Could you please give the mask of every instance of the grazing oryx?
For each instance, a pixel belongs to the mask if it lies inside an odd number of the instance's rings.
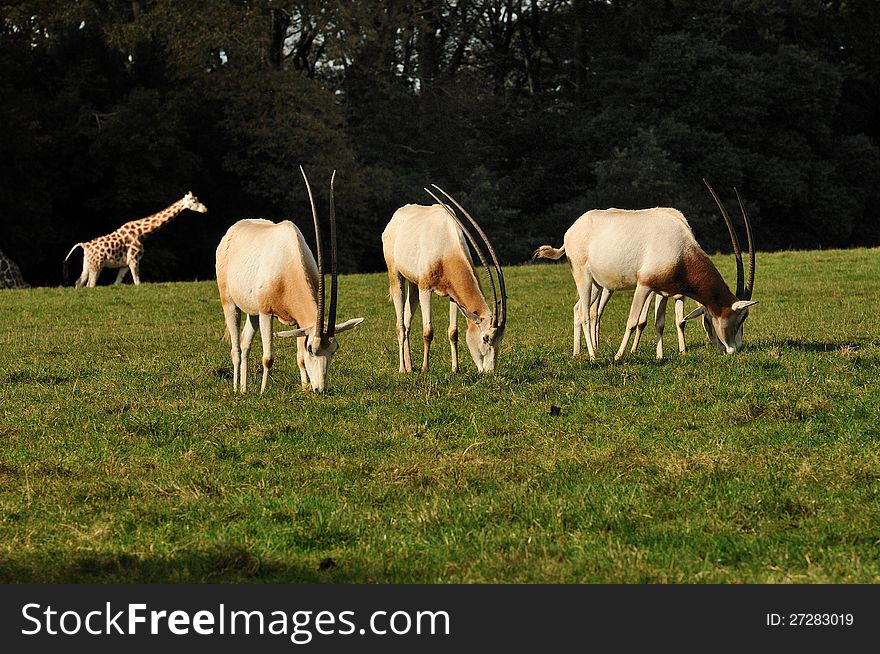
[[[64,276],[66,282],[67,272],[67,261],[78,246],[83,249],[83,270],[75,284],[76,288],[96,286],[97,278],[103,268],[119,268],[114,284],[120,284],[130,269],[135,286],[140,284],[139,267],[144,251],[142,239],[146,236],[162,227],[185,209],[203,213],[207,212],[207,208],[189,191],[183,198],[159,212],[145,218],[127,222],[111,233],[86,242],[78,243],[73,246],[64,261]]]
[[[448,338],[451,350],[451,366],[454,373],[459,370],[457,346],[457,310],[467,318],[466,343],[479,372],[494,372],[505,329],[507,313],[507,295],[502,268],[487,236],[469,213],[453,198],[437,186],[433,185],[460,210],[476,230],[491,258],[498,281],[497,288],[485,256],[470,232],[459,219],[456,213],[430,190],[424,189],[439,203],[431,206],[408,204],[395,212],[382,234],[383,251],[389,275],[390,295],[396,311],[400,372],[412,372],[409,337],[410,327],[417,299],[421,306],[424,346],[422,370],[428,370],[430,345],[433,339],[433,329],[431,317],[431,292],[450,297]],[[483,295],[465,238],[477,253],[488,275],[493,297],[491,308]]]
[[[728,227],[737,263],[736,295],[732,294],[717,269],[695,239],[687,222],[678,210],[667,208],[640,210],[590,210],[580,217],[565,234],[563,247],[542,246],[536,250],[535,257],[558,259],[564,254],[568,255],[579,296],[579,310],[574,314],[585,333],[590,359],[595,360],[596,336],[596,316],[605,307],[600,304],[596,312],[591,307],[594,284],[610,291],[635,288],[634,295],[623,340],[614,360],[623,357],[630,336],[639,323],[652,292],[666,297],[680,295],[690,297],[703,305],[686,316],[685,321],[701,315],[707,334],[716,348],[725,353],[733,353],[742,348],[743,323],[748,316],[748,308],[757,302],[751,300],[754,279],[755,257],[750,221],[738,193],[738,199],[745,223],[749,249],[749,276],[744,281],[741,251],[730,217],[712,187],[704,180]]]
[[[331,284],[328,323],[324,323],[325,287],[319,223],[311,190],[306,174],[300,166],[310,200],[316,235],[317,264],[299,229],[290,220],[277,223],[260,219],[241,220],[231,226],[219,244],[216,255],[217,282],[227,328],[232,343],[233,389],[246,392],[248,353],[257,328],[261,332],[263,373],[261,393],[265,390],[274,357],[272,326],[273,316],[285,324],[296,324],[298,328],[276,334],[282,337],[297,337],[297,361],[303,386],[310,384],[314,392],[323,392],[327,384],[329,362],[339,346],[334,334],[354,328],[365,319],[358,318],[336,325],[337,289],[337,258],[333,177],[330,184]],[[241,336],[239,330],[242,311],[248,315]]]

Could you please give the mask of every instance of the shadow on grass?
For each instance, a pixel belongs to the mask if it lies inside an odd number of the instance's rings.
[[[362,569],[353,570],[331,558],[318,556],[307,562],[262,559],[241,548],[230,548],[209,552],[189,552],[170,557],[137,556],[124,553],[110,554],[87,554],[66,558],[62,561],[43,558],[0,559],[0,583],[256,583],[372,583],[388,581],[382,571],[372,574]]]
[[[859,341],[819,341],[799,340],[787,338],[764,341],[760,343],[761,347],[765,349],[770,347],[807,352],[822,352],[851,351],[858,350],[864,347],[873,345],[870,339],[866,339]]]

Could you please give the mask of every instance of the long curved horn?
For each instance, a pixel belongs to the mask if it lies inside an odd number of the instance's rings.
[[[749,218],[738,191],[735,189],[737,197],[744,220],[746,229],[749,260],[749,265],[748,274],[745,281],[743,295],[742,299],[747,300],[751,300],[754,286],[755,268],[755,258],[756,260],[752,231]]]
[[[334,184],[336,171],[334,170],[331,176],[330,185],[330,224],[331,246],[331,279],[330,302],[328,310],[328,323],[326,335],[328,339],[335,335],[335,331],[337,304],[337,291],[338,287],[337,278],[338,271],[337,262],[337,239],[334,188]]]
[[[477,253],[483,266],[487,273],[492,291],[493,295],[493,305],[492,316],[493,326],[497,325],[497,294],[494,279],[492,275],[487,261],[481,249],[473,236],[450,207],[441,200],[428,188],[423,189],[436,200],[447,212],[455,221],[467,238],[473,248]],[[433,186],[442,192],[443,191],[434,185]]]
[[[317,312],[315,327],[316,333],[322,340],[324,337],[324,311],[325,297],[323,260],[320,229],[315,203],[310,185],[304,169],[300,166],[301,173],[304,179],[308,194],[315,228],[316,249],[318,273],[317,304]]]
[[[736,298],[743,299],[744,280],[742,256],[738,239],[730,218],[727,212],[716,193],[708,181],[704,177],[703,182],[707,187],[720,210],[727,226],[733,247],[733,250],[736,261],[737,278],[736,285]]]
[[[501,294],[500,308],[499,306],[498,299],[493,286],[493,297],[495,301],[495,309],[494,313],[495,327],[504,326],[506,322],[507,304],[506,286],[501,266],[492,244],[485,233],[473,217],[451,196],[435,184],[431,185],[445,195],[467,218],[477,231],[483,240],[488,251],[492,259],[498,278],[499,289]]]

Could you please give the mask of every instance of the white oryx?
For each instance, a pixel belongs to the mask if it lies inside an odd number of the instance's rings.
[[[428,370],[430,345],[433,339],[433,329],[431,317],[431,292],[450,297],[448,338],[451,350],[451,367],[454,372],[459,371],[457,317],[458,310],[467,318],[466,343],[479,372],[494,372],[505,329],[507,314],[507,296],[502,268],[487,236],[469,213],[453,198],[437,186],[432,185],[460,210],[476,230],[490,256],[498,281],[497,289],[488,262],[477,242],[450,206],[441,201],[432,191],[425,189],[438,203],[430,206],[407,204],[395,212],[382,234],[383,251],[390,281],[390,296],[395,308],[400,372],[412,372],[409,337],[411,323],[417,299],[421,306],[424,344],[422,370]],[[488,275],[493,297],[491,308],[484,298],[468,248],[468,241],[477,253]]]
[[[704,180],[727,225],[737,264],[736,295],[732,293],[716,268],[697,242],[681,212],[670,208],[658,208],[642,210],[591,210],[582,215],[565,234],[563,247],[541,246],[535,252],[535,257],[556,259],[568,255],[579,296],[575,312],[575,324],[583,329],[591,361],[595,358],[598,317],[604,308],[601,299],[597,308],[592,309],[594,286],[609,291],[635,289],[625,333],[614,360],[623,357],[630,336],[646,312],[646,305],[652,293],[667,297],[679,295],[690,297],[702,305],[686,316],[685,321],[702,315],[704,329],[715,347],[724,353],[733,353],[742,348],[743,323],[748,316],[748,309],[757,302],[751,300],[754,281],[755,255],[750,221],[737,191],[737,196],[745,224],[749,250],[749,278],[744,279],[742,257],[738,239],[728,214],[713,188]]]
[[[304,171],[300,166],[310,200],[316,235],[317,263],[300,230],[290,220],[277,223],[261,219],[244,219],[233,224],[222,239],[216,253],[217,283],[228,332],[232,343],[233,389],[245,393],[247,383],[247,363],[250,346],[258,328],[261,334],[263,371],[261,393],[265,390],[274,358],[272,324],[274,316],[285,324],[296,324],[298,328],[276,334],[282,337],[297,337],[297,361],[303,387],[310,385],[315,392],[323,392],[327,384],[329,363],[338,346],[335,334],[354,328],[365,319],[358,318],[336,325],[337,289],[337,268],[335,210],[333,192],[334,173],[330,183],[331,269],[331,295],[326,326],[324,320],[325,291],[320,229],[311,189]],[[239,334],[242,311],[247,314],[243,332]]]

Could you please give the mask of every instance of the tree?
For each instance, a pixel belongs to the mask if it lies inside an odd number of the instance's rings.
[[[326,180],[336,168],[341,250],[347,271],[383,268],[379,235],[394,210],[406,202],[430,202],[422,187],[436,182],[467,204],[495,240],[505,262],[523,262],[537,243],[558,238],[576,217],[592,207],[675,205],[687,215],[701,243],[710,250],[729,247],[715,207],[700,181],[704,176],[725,196],[738,188],[752,217],[760,249],[880,244],[874,178],[880,169],[877,56],[871,37],[880,25],[880,6],[862,2],[768,4],[754,0],[665,0],[661,3],[613,0],[384,0],[374,3],[330,3],[317,0],[73,0],[20,0],[0,6],[0,117],[8,127],[0,148],[0,243],[35,284],[58,282],[61,260],[74,242],[108,232],[125,219],[144,216],[192,189],[211,209],[205,221],[181,221],[156,236],[147,256],[162,264],[145,268],[159,279],[211,277],[214,249],[227,225],[243,217],[308,219],[309,211],[296,167],[306,165],[318,192],[319,210],[326,213]]]

